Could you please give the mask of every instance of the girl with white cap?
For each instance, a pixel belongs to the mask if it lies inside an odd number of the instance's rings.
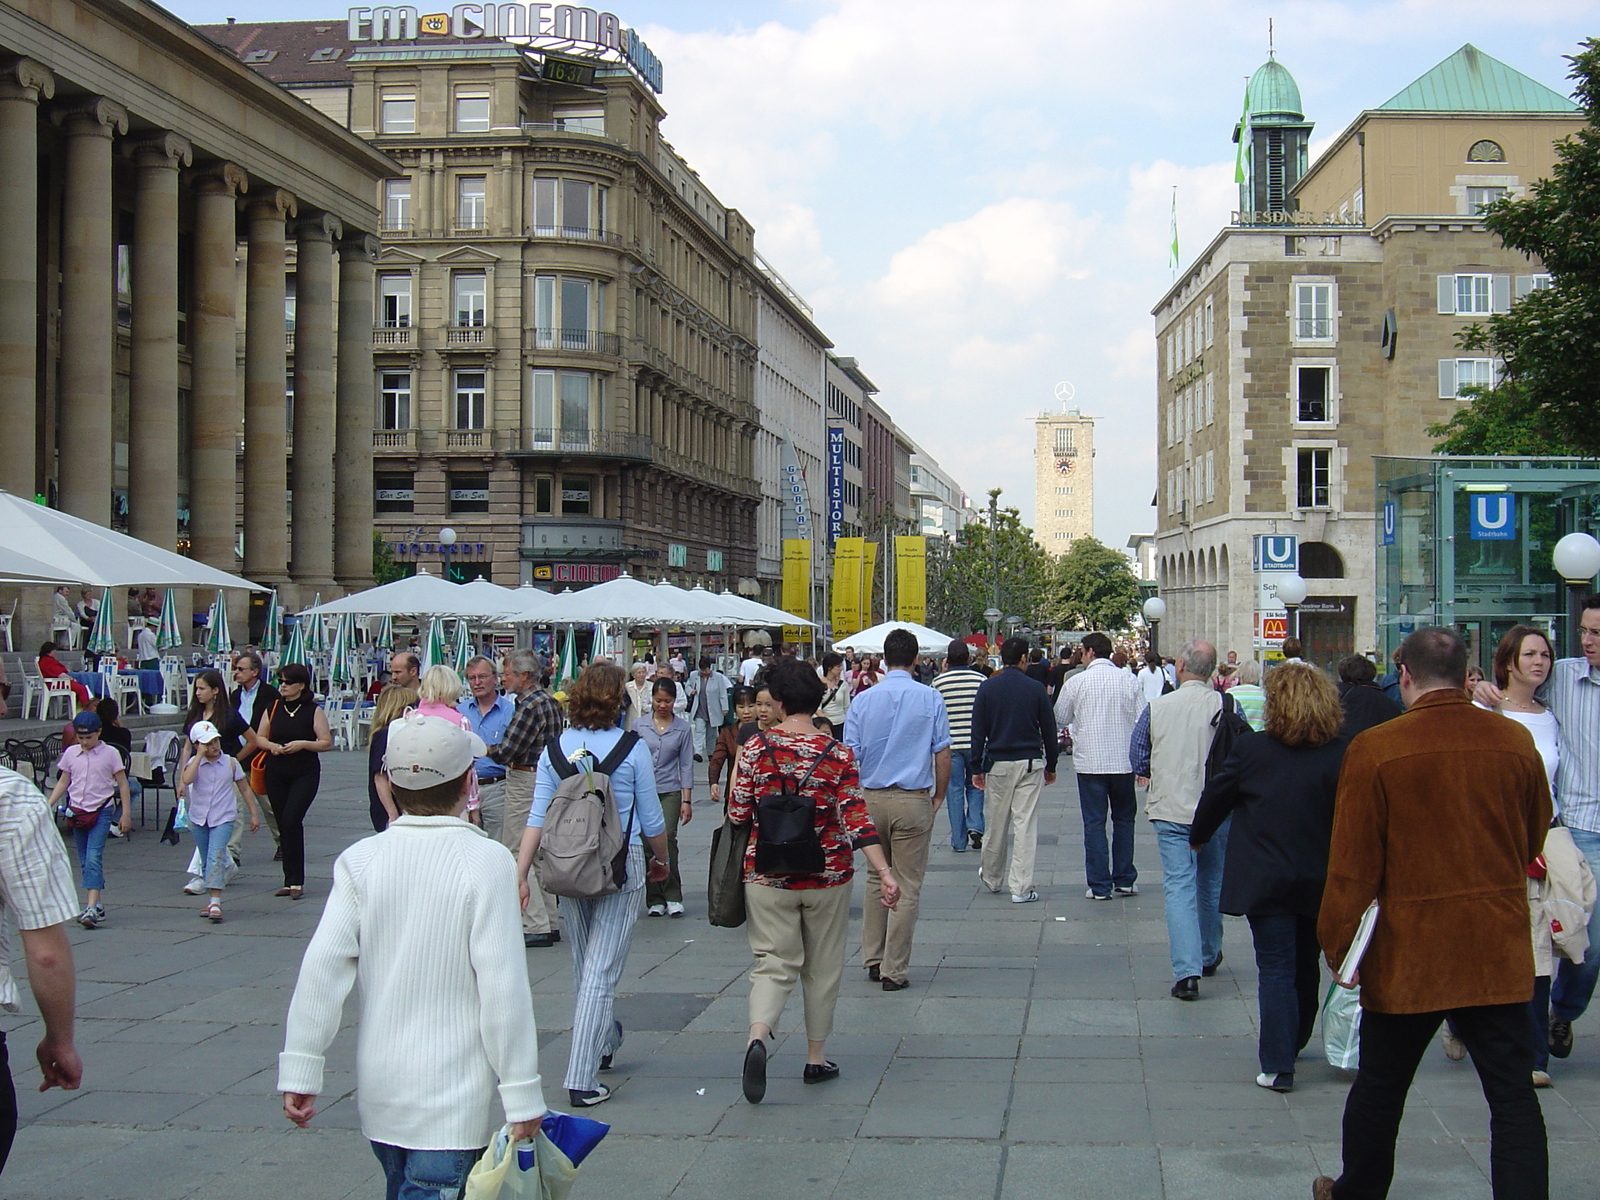
[[[210,898],[200,914],[216,925],[223,920],[220,898],[227,881],[230,860],[226,848],[238,816],[238,800],[242,798],[248,808],[251,833],[260,828],[260,813],[253,794],[244,784],[244,772],[236,757],[222,753],[221,731],[210,721],[198,721],[189,729],[189,740],[198,750],[183,767],[182,784],[187,796],[188,820],[202,868],[202,879]]]

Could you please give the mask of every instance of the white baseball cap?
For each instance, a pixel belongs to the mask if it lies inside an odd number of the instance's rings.
[[[476,734],[441,717],[425,715],[410,708],[403,716],[389,725],[383,768],[394,785],[413,791],[427,788],[459,778],[471,767],[474,760],[487,753],[486,745]]]
[[[220,740],[221,734],[217,728],[212,722],[202,720],[194,724],[189,731],[189,740],[196,746],[204,745],[214,741]]]

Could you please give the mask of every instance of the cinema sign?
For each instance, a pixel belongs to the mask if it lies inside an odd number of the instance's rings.
[[[456,3],[449,12],[421,14],[415,5],[401,5],[353,8],[348,9],[348,39],[353,42],[415,41],[420,37],[449,37],[459,39],[486,37],[550,42],[589,47],[614,54],[636,72],[656,93],[662,92],[662,63],[632,29],[624,27],[616,15],[591,8],[562,4],[513,2],[505,3]]]

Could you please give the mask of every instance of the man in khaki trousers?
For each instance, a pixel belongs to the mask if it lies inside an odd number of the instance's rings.
[[[538,763],[547,745],[558,737],[564,726],[564,714],[555,699],[539,685],[542,665],[534,652],[521,649],[510,651],[502,662],[502,683],[505,693],[516,697],[515,709],[500,745],[490,749],[490,756],[507,768],[499,827],[485,830],[517,855],[531,807]],[[547,948],[561,939],[555,924],[557,912],[556,898],[539,887],[533,887],[523,916],[525,946]],[[530,883],[537,881],[537,871],[530,874]]]
[[[906,629],[894,629],[884,638],[885,677],[853,700],[846,718],[844,740],[856,755],[864,798],[892,872],[902,890],[897,908],[884,908],[878,872],[869,866],[863,924],[863,965],[886,992],[908,988],[908,968],[935,814],[944,800],[950,772],[950,737],[948,716],[941,693],[916,681],[911,672],[919,651],[915,636]]]

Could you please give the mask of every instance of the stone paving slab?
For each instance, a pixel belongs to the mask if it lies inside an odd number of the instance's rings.
[[[644,1200],[829,1200],[866,1195],[883,1200],[1031,1200],[1304,1197],[1313,1174],[1338,1171],[1340,1119],[1350,1076],[1326,1065],[1314,1038],[1287,1097],[1256,1088],[1254,970],[1247,926],[1228,921],[1223,968],[1192,1005],[1171,1000],[1158,857],[1144,827],[1137,836],[1141,895],[1102,904],[1084,900],[1076,793],[1068,771],[1041,804],[1040,904],[1016,906],[977,887],[977,855],[954,853],[936,837],[907,991],[887,995],[866,978],[853,940],[828,1053],[844,1068],[836,1083],[806,1087],[798,995],[774,1046],[768,1100],[750,1107],[738,1093],[750,961],[743,931],[708,927],[701,897],[711,820],[696,821],[681,834],[690,916],[640,920],[617,1008],[629,1031],[612,1077],[616,1098],[596,1112],[614,1131],[583,1171],[576,1194]],[[310,1131],[288,1127],[273,1089],[287,1001],[337,853],[367,831],[362,755],[327,755],[322,793],[310,812],[307,899],[278,900],[266,834],[246,840],[246,866],[225,897],[226,924],[211,928],[179,890],[190,848],[159,845],[153,826],[107,848],[109,924],[71,934],[80,978],[79,1038],[87,1075],[81,1093],[35,1092],[30,1050],[40,1026],[25,988],[23,1012],[3,1021],[18,1076],[22,1128],[0,1190],[10,1200],[268,1200],[381,1196],[381,1174],[358,1129],[352,1004],[328,1060],[327,1095]],[[1395,1197],[1487,1199],[1487,1112],[1471,1067],[1427,1055],[1402,1122]],[[1600,1040],[1581,1027],[1576,1050],[1541,1097],[1551,1138],[1553,1196],[1593,1196],[1600,1165]],[[571,1012],[569,953],[561,946],[527,952],[546,1080],[558,1108]]]

